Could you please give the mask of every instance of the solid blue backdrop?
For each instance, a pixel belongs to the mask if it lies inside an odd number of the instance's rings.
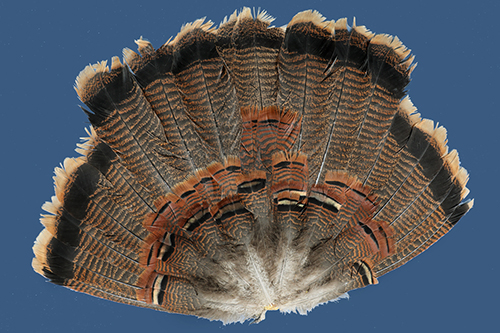
[[[185,1],[44,1],[4,2],[0,3],[1,63],[0,95],[2,156],[0,165],[2,178],[1,204],[2,222],[0,249],[1,269],[0,332],[164,332],[202,330],[206,332],[269,332],[273,331],[306,332],[323,330],[330,332],[437,332],[479,332],[497,330],[499,286],[498,253],[499,219],[496,213],[498,195],[499,109],[498,103],[500,38],[497,22],[500,13],[497,1],[338,1]],[[72,86],[77,75],[87,64],[120,55],[123,47],[137,48],[132,41],[142,35],[157,48],[178,32],[182,24],[205,16],[217,23],[243,5],[265,9],[276,18],[274,25],[285,25],[299,10],[316,9],[329,19],[347,18],[376,32],[396,35],[415,53],[418,64],[407,91],[423,117],[432,119],[447,127],[450,147],[459,149],[461,161],[470,173],[469,189],[476,205],[450,233],[424,253],[401,268],[379,279],[381,284],[351,292],[351,299],[318,307],[307,316],[268,312],[267,319],[258,325],[239,324],[226,326],[193,317],[169,314],[104,301],[48,283],[31,269],[32,243],[42,228],[38,221],[42,203],[53,195],[52,169],[68,156],[78,156],[74,149],[88,124]]]

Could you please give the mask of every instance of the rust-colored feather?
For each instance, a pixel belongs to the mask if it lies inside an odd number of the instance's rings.
[[[329,21],[313,10],[297,14],[285,28],[269,27],[272,20],[264,11],[253,18],[249,8],[234,13],[217,28],[202,19],[185,25],[176,37],[155,50],[146,39],[137,40],[140,55],[125,48],[123,65],[115,56],[109,69],[104,61],[87,67],[78,76],[75,87],[92,125],[85,143],[79,145],[80,158],[68,159],[55,172],[55,196],[42,207],[49,213],[41,218],[44,226],[34,245],[33,269],[53,282],[84,293],[123,303],[228,322],[264,319],[266,310],[306,313],[321,303],[344,297],[347,291],[377,283],[380,276],[406,263],[446,234],[472,206],[473,201],[466,201],[468,174],[459,164],[457,151],[448,151],[445,129],[421,117],[404,92],[413,67],[413,57],[396,37],[372,34],[364,27],[348,27],[346,19]]]

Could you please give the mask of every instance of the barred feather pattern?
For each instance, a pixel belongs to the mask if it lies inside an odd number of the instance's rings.
[[[202,19],[184,26],[178,35],[156,50],[144,39],[137,40],[139,53],[125,48],[123,63],[115,56],[109,68],[105,61],[86,67],[77,78],[75,88],[92,125],[85,141],[77,147],[82,156],[68,159],[55,172],[55,196],[42,207],[48,213],[40,219],[45,228],[35,241],[33,268],[50,281],[84,293],[122,303],[227,322],[262,321],[268,309],[305,314],[319,304],[345,297],[348,291],[377,283],[379,277],[409,261],[445,235],[472,206],[473,200],[466,200],[468,173],[460,166],[456,150],[448,151],[445,129],[420,116],[404,92],[414,66],[412,54],[396,37],[372,33],[362,26],[348,27],[346,18],[329,22],[315,10],[298,13],[285,28],[269,27],[273,19],[263,11],[253,17],[248,7],[227,17],[218,28]]]

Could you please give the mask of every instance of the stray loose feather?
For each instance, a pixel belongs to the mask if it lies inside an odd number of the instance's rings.
[[[248,7],[227,17],[218,28],[203,19],[184,25],[178,35],[156,50],[142,37],[136,41],[140,54],[125,48],[123,62],[113,56],[110,68],[105,61],[87,66],[77,78],[75,88],[92,125],[84,142],[78,145],[79,158],[67,158],[55,172],[55,196],[42,207],[48,213],[40,219],[45,228],[35,240],[33,269],[54,283],[112,301],[228,322],[263,321],[267,309],[305,314],[319,304],[345,297],[348,291],[377,283],[379,277],[409,261],[445,235],[472,206],[473,201],[466,199],[468,174],[460,165],[456,150],[448,151],[445,129],[421,118],[405,93],[415,58],[397,37],[372,33],[362,26],[348,27],[346,19],[328,21],[316,11],[299,12],[285,28],[270,27],[273,18],[263,11],[254,16]]]

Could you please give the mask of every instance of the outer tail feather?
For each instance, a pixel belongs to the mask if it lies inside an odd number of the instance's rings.
[[[161,152],[164,148],[165,139],[163,130],[158,120],[128,69],[115,58],[110,72],[104,63],[97,67],[88,65],[77,78],[76,89],[82,101],[91,109],[93,113],[87,112],[97,134],[105,142],[119,155],[124,164],[144,186],[159,195],[167,192],[170,186],[165,175],[168,174],[162,162]],[[139,109],[144,111],[139,115],[134,111]]]

